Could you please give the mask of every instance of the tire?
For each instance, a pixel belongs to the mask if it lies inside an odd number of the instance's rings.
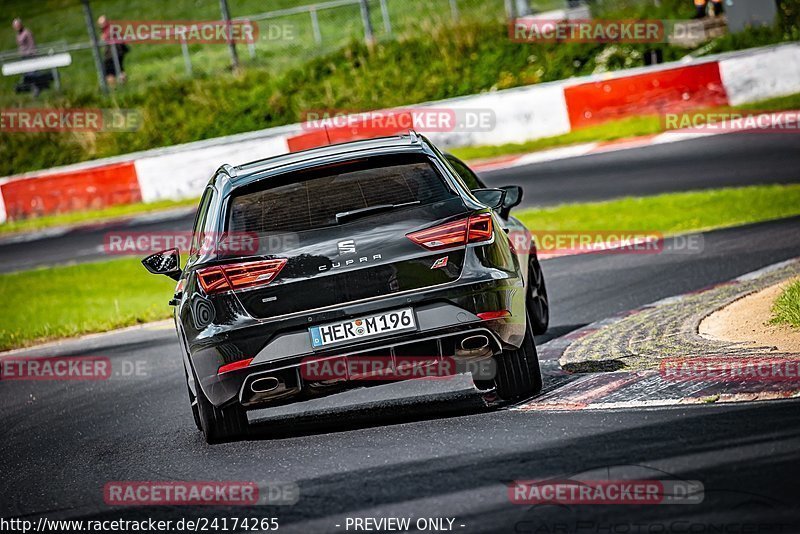
[[[197,405],[199,421],[199,425],[208,444],[233,441],[247,437],[249,430],[249,423],[244,409],[236,403],[226,407],[218,408],[209,401],[198,384],[197,389]]]
[[[496,358],[497,370],[495,381],[497,395],[504,401],[517,401],[538,394],[542,388],[542,378],[530,320],[528,320],[526,331],[522,344],[518,349],[504,352]]]
[[[527,309],[534,335],[540,335],[546,333],[549,325],[549,302],[543,272],[538,261],[535,259],[530,262],[527,304]]]

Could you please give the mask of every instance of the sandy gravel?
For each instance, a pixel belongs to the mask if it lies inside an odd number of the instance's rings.
[[[768,324],[771,314],[772,304],[785,288],[797,278],[774,285],[738,300],[705,318],[701,323],[699,329],[700,335],[706,338],[725,341],[743,342],[758,346],[766,346],[781,352],[796,353],[800,354],[800,331],[789,326]]]

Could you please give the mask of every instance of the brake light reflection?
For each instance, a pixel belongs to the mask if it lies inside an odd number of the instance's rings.
[[[223,365],[218,370],[218,375],[219,375],[241,369],[249,366],[253,359],[254,358],[250,358]]]
[[[492,311],[479,313],[476,315],[483,320],[491,320],[498,319],[511,316],[511,313],[507,310],[500,310],[496,311]]]

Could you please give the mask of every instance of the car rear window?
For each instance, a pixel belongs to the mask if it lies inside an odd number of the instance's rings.
[[[427,204],[449,199],[454,196],[432,164],[424,155],[403,155],[405,156],[376,157],[323,167],[279,177],[268,178],[248,188],[249,190],[233,197],[231,201],[227,227],[229,231],[267,233],[298,232],[337,224],[335,214],[385,204],[400,204],[412,202]]]

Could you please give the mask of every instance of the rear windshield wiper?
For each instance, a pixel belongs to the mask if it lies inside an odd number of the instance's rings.
[[[398,208],[419,204],[419,200],[410,202],[397,204],[381,204],[344,212],[340,212],[335,215],[337,223],[341,223],[345,221],[380,212],[392,210]]]

